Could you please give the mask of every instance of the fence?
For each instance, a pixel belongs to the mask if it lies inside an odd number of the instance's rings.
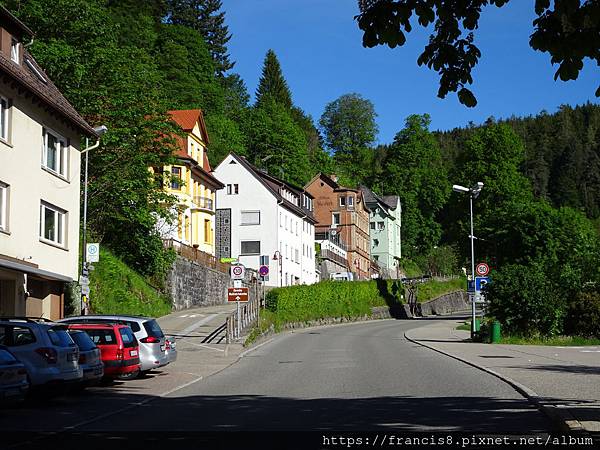
[[[197,249],[197,248],[182,243],[173,239],[167,239],[163,241],[165,247],[175,250],[176,253],[189,260],[195,261],[207,267],[209,267],[223,273],[229,273],[230,269],[230,264],[221,263],[215,256]]]
[[[248,289],[255,289],[255,295],[250,296],[250,300],[246,303],[240,303],[239,308],[227,317],[226,322],[226,342],[231,343],[240,338],[243,331],[249,326],[258,320],[260,311],[260,297],[257,283],[255,284]]]

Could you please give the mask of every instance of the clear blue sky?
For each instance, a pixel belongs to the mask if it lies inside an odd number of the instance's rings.
[[[253,100],[266,51],[271,47],[279,58],[283,72],[292,92],[294,103],[318,121],[327,103],[346,93],[357,92],[374,103],[379,130],[378,143],[389,143],[403,126],[407,116],[416,113],[430,113],[432,120],[432,130],[443,130],[466,125],[470,122],[481,123],[491,116],[498,118],[533,115],[543,110],[553,112],[562,104],[576,105],[588,101],[597,102],[594,93],[600,81],[596,67],[588,62],[578,80],[569,82],[555,81],[549,55],[534,51],[527,45],[532,31],[534,0],[516,0],[501,8],[488,7],[483,11],[480,27],[476,32],[476,43],[483,54],[473,74],[474,82],[471,88],[479,100],[476,108],[465,108],[452,92],[444,99],[437,98],[438,74],[425,67],[419,67],[416,61],[428,39],[428,32],[417,26],[408,36],[408,43],[403,47],[392,49],[381,46],[370,49],[362,47],[362,34],[353,18],[358,13],[357,0],[223,0],[226,22],[233,36],[228,46],[231,57],[236,63],[233,71],[239,73],[246,83]]]

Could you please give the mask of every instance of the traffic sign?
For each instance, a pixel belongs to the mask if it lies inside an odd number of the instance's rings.
[[[232,266],[231,271],[231,275],[232,279],[236,280],[240,280],[244,278],[245,271],[245,267],[243,265],[237,264]]]
[[[249,302],[249,297],[248,292],[249,290],[246,286],[241,288],[228,288],[228,302]]]
[[[222,257],[221,259],[220,257],[220,262],[224,263],[228,263],[237,262],[237,258],[226,257]]]
[[[485,277],[489,272],[489,266],[485,263],[478,263],[475,269],[476,275],[476,276]]]
[[[476,277],[475,282],[475,290],[476,292],[480,292],[489,282],[489,277]]]
[[[86,276],[80,276],[79,280],[79,284],[82,286],[89,286],[90,282],[88,277]]]
[[[87,296],[90,294],[90,289],[89,285],[82,285],[81,288],[81,294]]]
[[[265,265],[261,265],[259,269],[259,274],[264,277],[269,275],[269,267]]]
[[[86,245],[86,261],[89,262],[99,262],[99,243],[90,243]]]

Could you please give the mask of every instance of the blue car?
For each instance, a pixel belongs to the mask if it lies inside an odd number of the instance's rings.
[[[16,359],[14,355],[4,346],[0,346],[0,405],[22,401],[27,393],[29,388],[29,384],[27,378],[27,372],[24,365]]]

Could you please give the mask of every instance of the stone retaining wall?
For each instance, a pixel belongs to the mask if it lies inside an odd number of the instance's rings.
[[[449,293],[427,302],[417,304],[417,308],[419,315],[423,316],[438,315],[447,315],[463,311],[470,310],[471,306],[467,292],[461,290]]]

